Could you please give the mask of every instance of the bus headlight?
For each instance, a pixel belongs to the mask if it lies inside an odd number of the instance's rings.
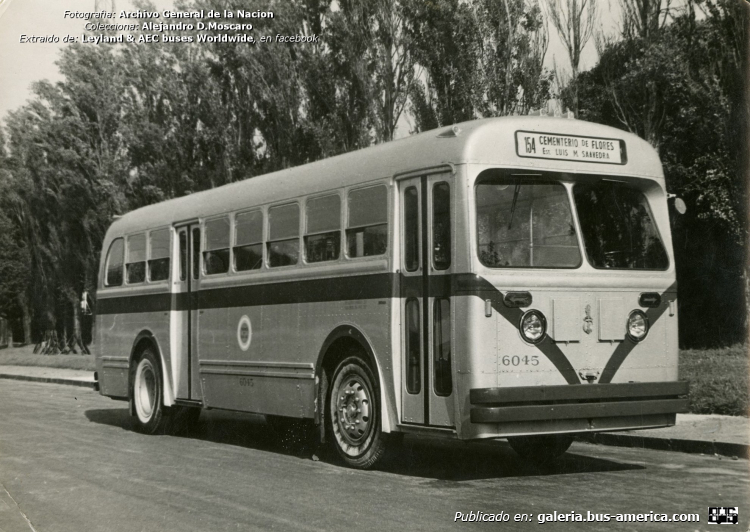
[[[527,342],[536,344],[544,338],[546,331],[547,324],[546,319],[540,311],[536,310],[529,310],[521,316],[520,326],[520,330],[523,337]]]
[[[648,319],[645,313],[640,310],[634,310],[629,315],[627,323],[627,327],[628,337],[635,342],[639,342],[645,338],[649,329]]]

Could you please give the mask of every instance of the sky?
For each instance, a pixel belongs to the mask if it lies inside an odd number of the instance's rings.
[[[54,81],[62,79],[55,63],[60,49],[65,46],[61,39],[66,35],[78,36],[82,33],[84,21],[63,18],[65,10],[94,11],[97,0],[0,0],[0,120],[10,111],[23,105],[30,95],[31,83],[43,79]],[[545,60],[545,66],[553,69],[554,62],[567,68],[569,64],[565,50],[554,28],[550,28],[550,43]],[[62,41],[58,44],[39,44],[19,43],[21,34],[30,35],[58,35]],[[596,64],[597,57],[592,41],[585,49],[581,61],[582,71]],[[602,9],[602,27],[614,28],[611,9]],[[132,8],[130,0],[113,0],[117,10]],[[156,0],[155,4],[159,10],[172,8],[173,0]],[[597,0],[603,8],[606,4],[613,4],[615,0]]]

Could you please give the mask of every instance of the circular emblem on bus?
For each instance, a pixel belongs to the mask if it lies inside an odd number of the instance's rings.
[[[250,346],[252,338],[252,328],[250,319],[247,315],[243,315],[239,321],[237,332],[237,338],[239,346],[243,351],[247,351]]]

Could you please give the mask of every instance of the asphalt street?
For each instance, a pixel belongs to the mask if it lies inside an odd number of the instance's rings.
[[[740,530],[747,530],[750,523],[750,477],[747,460],[576,443],[556,465],[541,469],[522,462],[504,442],[473,444],[407,438],[396,458],[377,471],[352,471],[329,459],[313,460],[309,450],[289,449],[274,435],[261,417],[223,412],[204,412],[194,432],[180,436],[146,436],[133,432],[126,403],[110,400],[87,388],[2,380],[0,394],[0,532],[168,531],[323,530],[456,530],[476,527],[523,531],[540,527],[553,530],[713,530],[717,527],[707,524],[708,506],[739,506]],[[615,522],[615,514],[700,514],[700,523]],[[539,523],[539,514],[612,514],[607,523]],[[511,519],[505,524],[454,522],[456,512],[508,513]],[[513,522],[516,513],[530,516],[531,522]]]

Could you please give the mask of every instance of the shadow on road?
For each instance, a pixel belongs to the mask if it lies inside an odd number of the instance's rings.
[[[414,440],[407,438],[401,450],[395,454],[382,469],[390,473],[457,482],[471,480],[502,478],[607,472],[645,469],[642,466],[568,452],[550,465],[538,466],[519,457],[504,440],[496,441],[473,442]]]
[[[430,479],[442,483],[487,479],[607,472],[646,469],[642,466],[569,452],[549,466],[536,466],[518,457],[505,441],[466,442],[445,440],[436,440],[407,436],[400,448],[395,450],[379,469],[385,473]],[[203,411],[198,422],[189,433],[177,434],[182,437],[285,455],[302,459],[311,459],[314,453],[313,446],[281,440],[265,421],[264,416],[221,411]],[[135,426],[126,408],[118,409],[91,409],[84,412],[90,422],[122,428],[131,432]],[[317,453],[330,462],[336,462],[332,452]]]

